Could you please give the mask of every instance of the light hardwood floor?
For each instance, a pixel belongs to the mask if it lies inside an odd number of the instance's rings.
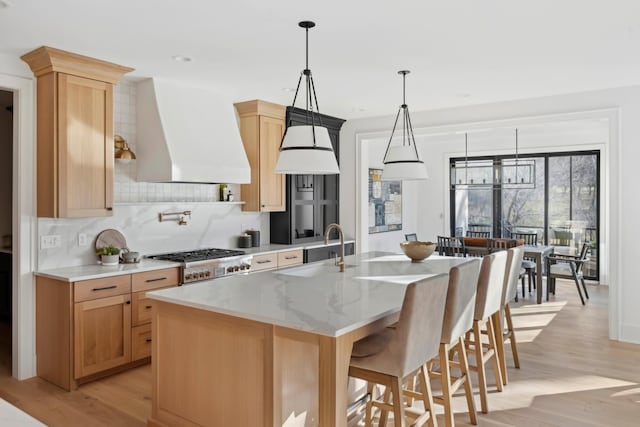
[[[589,286],[591,301],[583,307],[571,282],[558,281],[558,294],[551,301],[536,306],[533,294],[515,305],[512,311],[519,346],[521,370],[514,369],[508,353],[509,383],[502,393],[495,392],[489,380],[489,414],[478,414],[478,426],[638,426],[640,417],[640,346],[607,340],[607,286]],[[0,357],[0,397],[20,408],[50,426],[143,426],[150,413],[151,372],[149,365],[82,386],[77,391],[68,393],[37,378],[21,382],[9,377],[7,355]],[[470,426],[463,396],[454,399],[456,425]],[[472,381],[477,384],[477,378],[472,374]]]

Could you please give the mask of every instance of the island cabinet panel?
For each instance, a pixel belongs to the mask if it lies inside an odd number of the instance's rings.
[[[319,340],[317,336],[303,333],[285,328],[276,328],[274,342],[274,419],[280,422],[275,425],[287,425],[287,419],[292,425],[309,426],[319,426],[319,415],[318,411],[319,397]],[[294,383],[297,387],[291,387]]]
[[[153,349],[152,369],[154,373],[152,415],[149,425],[183,426],[204,425],[237,426],[273,426],[272,397],[273,384],[272,373],[272,326],[157,301],[154,310],[152,343]]]
[[[117,296],[76,303],[74,311],[75,369],[75,378],[80,378],[122,365],[131,361],[131,307],[130,295],[119,295]]]

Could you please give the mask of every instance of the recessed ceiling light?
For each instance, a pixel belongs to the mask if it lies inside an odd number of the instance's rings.
[[[296,88],[290,88],[286,87],[288,88],[282,88],[281,90],[285,92],[295,92],[296,90]]]
[[[192,60],[192,58],[186,56],[180,55],[175,55],[171,57],[173,58],[172,59],[178,62],[191,62]],[[0,0],[0,1],[4,1],[2,0]]]
[[[463,98],[469,98],[471,95],[468,93],[459,93],[455,95],[458,97]]]
[[[4,8],[8,8],[12,6],[12,3],[7,0],[0,0],[0,9]]]

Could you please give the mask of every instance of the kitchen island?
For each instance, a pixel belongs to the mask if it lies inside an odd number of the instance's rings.
[[[451,267],[463,263],[465,259],[433,256],[421,263],[412,263],[404,255],[369,253],[344,258],[347,266],[344,273],[340,273],[332,260],[276,271],[236,276],[150,293],[149,297],[154,299],[152,344],[153,400],[149,426],[182,426],[205,425],[228,426],[346,426],[348,367],[353,342],[397,321],[406,284],[440,273],[448,273]]]

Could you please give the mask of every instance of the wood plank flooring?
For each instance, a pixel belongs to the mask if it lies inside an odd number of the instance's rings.
[[[489,382],[489,414],[478,414],[478,426],[638,426],[640,417],[640,346],[607,340],[607,286],[588,286],[592,298],[586,307],[581,305],[574,286],[571,282],[558,281],[557,296],[541,305],[536,305],[533,294],[517,303],[512,311],[519,345],[521,370],[514,369],[509,354],[509,383],[502,393],[494,392],[495,387]],[[6,352],[6,340],[0,337],[0,397],[11,403],[50,426],[144,426],[150,413],[151,373],[149,365],[82,386],[77,391],[68,393],[38,378],[34,378],[20,382],[8,376],[10,364]],[[454,405],[456,424],[460,426],[470,426],[464,397],[455,397]],[[472,373],[472,382],[477,383],[476,377]],[[490,371],[486,377],[492,378]]]

